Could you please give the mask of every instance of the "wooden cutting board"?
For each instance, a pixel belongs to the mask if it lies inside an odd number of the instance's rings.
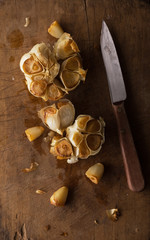
[[[109,0],[100,1],[84,0],[52,0],[30,1],[0,0],[0,113],[0,225],[0,240],[12,240],[16,238],[16,231],[21,231],[21,227],[25,222],[28,238],[36,240],[56,240],[60,239],[79,240],[150,240],[150,234],[150,181],[149,177],[150,165],[149,157],[150,153],[150,123],[150,114],[149,110],[150,102],[149,58],[150,54],[150,8],[149,1]],[[44,143],[42,137],[32,143],[28,141],[24,133],[25,129],[41,123],[37,116],[37,111],[48,104],[39,99],[35,98],[29,94],[24,83],[24,77],[19,68],[19,62],[22,55],[31,49],[34,44],[42,42],[52,43],[56,40],[47,34],[50,23],[55,20],[59,21],[65,31],[71,33],[80,48],[85,70],[88,67],[88,74],[85,84],[81,83],[79,87],[67,96],[73,103],[76,109],[76,117],[80,114],[90,114],[94,117],[102,116],[106,123],[106,141],[100,153],[86,160],[82,160],[74,165],[69,165],[64,161],[57,160],[49,154],[49,143]],[[99,41],[102,19],[104,19],[108,25],[115,41],[123,73],[128,96],[125,106],[128,115],[146,183],[145,191],[138,193],[134,193],[128,190],[118,138],[116,123],[110,100],[107,81],[99,45]],[[66,206],[62,208],[57,208],[49,204],[49,198],[53,192],[64,184],[69,185],[69,194]],[[102,181],[97,185],[92,184],[85,176],[85,171],[95,162],[102,162],[106,168]],[[115,223],[108,219],[105,210],[118,207],[121,213],[119,220]],[[29,167],[32,161],[38,161],[39,167],[36,171],[26,174],[21,171],[22,168]],[[35,193],[36,189],[42,189],[48,192],[42,196]],[[31,21],[28,27],[24,27],[26,17],[30,17]]]

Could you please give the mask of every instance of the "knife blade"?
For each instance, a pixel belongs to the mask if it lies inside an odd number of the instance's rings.
[[[140,164],[134,143],[133,139],[128,120],[124,106],[124,102],[127,96],[125,86],[121,69],[116,49],[112,37],[108,28],[104,20],[102,26],[101,32],[100,41],[101,50],[105,68],[107,77],[111,100],[115,115],[117,122],[119,137],[120,143],[123,159],[126,176],[129,189],[133,191],[140,191],[144,189],[144,179],[142,173]]]

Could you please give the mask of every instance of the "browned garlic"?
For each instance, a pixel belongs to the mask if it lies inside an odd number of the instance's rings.
[[[74,147],[75,155],[77,157],[82,158],[80,159],[85,159],[92,155],[96,155],[100,150],[105,139],[104,136],[104,130],[105,124],[102,118],[99,118],[99,120],[97,120],[93,118],[89,115],[79,115],[72,126],[69,126],[66,130],[67,135],[66,136],[70,141]]]
[[[32,127],[25,130],[25,132],[29,141],[33,141],[34,140],[40,136],[41,136],[44,131],[44,128],[41,126],[34,126],[36,127]]]
[[[39,111],[38,114],[41,119],[46,126],[52,130],[62,135],[63,134],[63,130],[65,129],[73,123],[75,115],[75,110],[73,105],[70,101],[66,99],[63,99],[54,104],[44,108]]]
[[[85,174],[93,183],[98,184],[99,180],[102,178],[104,171],[104,165],[100,163],[97,163],[95,164],[88,169]]]
[[[64,186],[60,188],[55,192],[53,194],[50,198],[50,203],[55,206],[64,206],[66,202],[68,194],[68,188],[65,186]]]

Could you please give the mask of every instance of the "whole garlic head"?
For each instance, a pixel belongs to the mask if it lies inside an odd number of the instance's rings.
[[[71,125],[73,123],[75,115],[75,109],[73,105],[70,101],[66,99],[62,99],[56,103],[49,106],[41,109],[38,113],[39,116],[45,125],[50,129],[56,132],[61,135],[63,134],[64,129]]]

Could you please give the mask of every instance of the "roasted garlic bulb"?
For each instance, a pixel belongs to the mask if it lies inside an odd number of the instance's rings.
[[[24,73],[26,81],[27,87],[30,93],[36,97],[41,98],[46,101],[49,100],[56,101],[64,97],[66,93],[75,89],[79,84],[81,80],[85,81],[87,70],[84,70],[81,63],[81,58],[79,54],[79,49],[77,45],[69,33],[65,33],[57,21],[54,21],[50,26],[48,30],[49,34],[50,34],[59,40],[54,44],[52,52],[50,45],[43,43],[37,44],[27,53],[23,55],[20,61],[20,70]],[[63,64],[61,60],[65,60]],[[61,66],[61,72],[60,69],[60,64]]]
[[[93,118],[89,115],[79,115],[72,126],[69,126],[66,130],[66,136],[72,144],[74,147],[75,156],[81,158],[81,159],[85,159],[92,155],[96,155],[100,150],[105,140],[104,135],[104,130],[105,124],[102,118],[99,118],[99,120]]]
[[[59,135],[53,136],[50,148],[50,153],[51,153],[59,159],[66,159],[69,164],[77,163],[79,157],[81,159],[86,159],[90,156],[95,155],[99,152],[105,140],[104,136],[104,132],[105,124],[104,120],[100,117],[99,120],[93,118],[89,115],[79,115],[75,121],[73,125],[69,125],[65,130],[65,137]],[[58,132],[57,130],[57,133],[61,134],[61,129],[60,127]]]
[[[59,73],[60,65],[57,61],[55,57],[52,53],[49,46],[44,43],[39,43],[41,44],[36,44],[29,52],[23,55],[20,61],[20,67],[25,76],[27,86],[30,93],[36,97],[40,97],[46,100],[50,99],[51,100],[56,100],[64,96],[65,93],[64,93],[59,85],[60,84],[53,83],[55,78],[58,74]]]
[[[39,116],[45,125],[50,129],[56,132],[61,135],[63,134],[64,129],[65,129],[73,123],[75,115],[75,109],[73,105],[70,101],[66,99],[62,99],[56,103],[41,109],[38,113]]]

